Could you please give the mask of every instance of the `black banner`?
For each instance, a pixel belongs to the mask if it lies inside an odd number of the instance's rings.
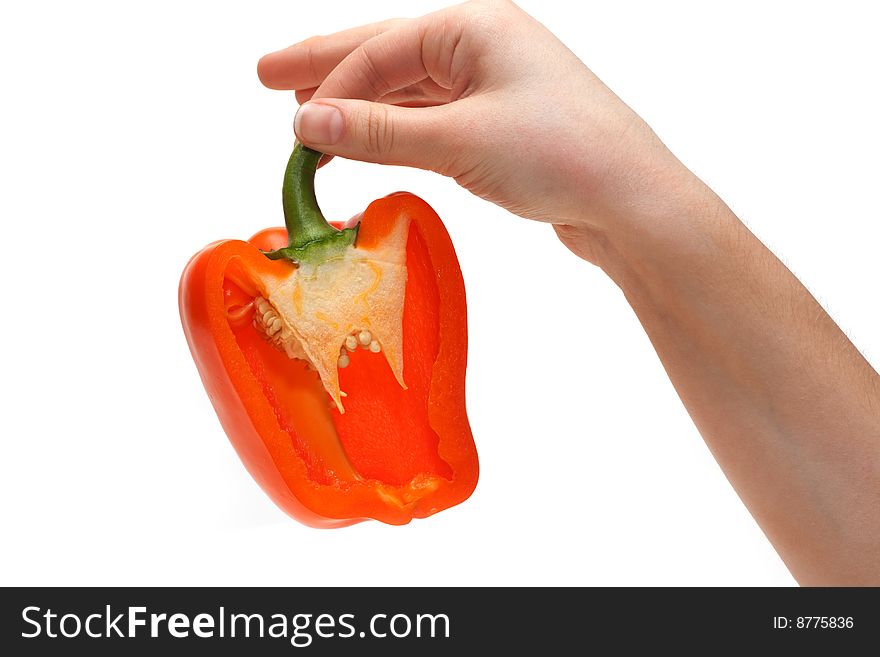
[[[692,648],[714,653],[719,649],[843,649],[880,643],[880,589],[717,589],[377,588],[183,588],[8,588],[2,590],[2,645],[4,654],[63,654],[75,649],[94,656],[161,651],[163,655],[190,654],[195,650],[257,651],[261,654],[345,654],[354,650],[388,654],[431,655],[484,648],[541,654],[549,650],[587,652],[605,645],[624,652],[650,645],[678,649]]]

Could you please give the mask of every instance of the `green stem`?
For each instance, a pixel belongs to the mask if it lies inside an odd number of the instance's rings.
[[[353,244],[358,228],[339,230],[330,225],[324,217],[318,205],[315,193],[314,178],[322,154],[300,144],[296,143],[286,168],[282,190],[282,201],[289,242],[288,247],[265,253],[270,259],[286,258],[296,263],[307,262],[316,264],[340,255],[344,249]]]
[[[282,192],[283,210],[291,247],[301,247],[316,240],[325,238],[337,231],[325,219],[318,205],[315,193],[314,178],[322,154],[297,143],[294,148],[285,171]]]

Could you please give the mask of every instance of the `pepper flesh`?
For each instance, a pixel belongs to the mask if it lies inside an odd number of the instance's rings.
[[[400,371],[407,381],[404,389],[394,369],[393,356],[359,348],[350,353],[350,366],[338,371],[339,386],[346,391],[344,415],[329,399],[319,374],[269,343],[253,325],[254,298],[271,298],[271,280],[289,280],[297,266],[286,259],[269,260],[260,250],[285,249],[285,229],[267,229],[246,242],[231,240],[211,244],[191,260],[181,280],[180,305],[185,333],[206,389],[223,426],[246,467],[275,502],[292,516],[312,526],[341,526],[371,517],[395,525],[429,515],[464,501],[474,489],[478,475],[477,457],[465,411],[466,311],[464,288],[454,250],[442,222],[424,201],[404,192],[375,201],[367,208],[358,227],[354,248],[375,253],[397,227],[406,224],[405,255],[406,278],[400,333]],[[389,352],[384,338],[381,351]]]

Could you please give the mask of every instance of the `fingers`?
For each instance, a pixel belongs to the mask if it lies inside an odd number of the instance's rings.
[[[310,100],[314,94],[317,89],[315,86],[311,88],[298,90],[294,93],[298,104],[302,105]]]
[[[432,77],[426,69],[422,55],[422,34],[418,21],[409,21],[363,42],[337,65],[320,84],[314,98],[350,98],[375,101],[392,92],[400,90]]]
[[[319,151],[362,161],[410,166],[437,171],[449,175],[456,158],[454,119],[453,106],[417,108],[409,108],[361,100],[335,99],[316,100],[303,105],[297,114],[294,126],[297,136],[302,143]]]
[[[399,90],[391,92],[383,96],[380,100],[384,103],[414,107],[421,107],[438,105],[447,103],[451,101],[451,91],[430,79],[426,79]]]
[[[397,26],[407,23],[410,19],[393,19],[381,22],[350,29],[328,36],[313,37],[282,50],[265,55],[258,63],[258,75],[264,85],[273,89],[299,89],[316,88],[333,69],[347,56],[364,42]]]
[[[427,79],[402,89],[391,92],[383,96],[380,101],[384,103],[413,107],[424,107],[440,105],[451,101],[451,91],[439,85],[430,79]],[[301,105],[311,100],[317,90],[316,88],[302,89],[295,92],[297,102]]]
[[[437,108],[452,99],[451,65],[462,27],[460,22],[441,18],[397,20],[357,28],[326,37],[316,37],[264,57],[259,63],[258,72],[263,83],[271,88],[296,90],[297,101],[303,104],[295,119],[295,130],[301,142],[326,154],[379,163],[414,166],[450,175],[456,159],[454,110],[452,104]]]

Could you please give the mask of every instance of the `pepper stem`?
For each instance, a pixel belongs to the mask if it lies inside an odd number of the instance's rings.
[[[297,263],[304,262],[319,263],[339,255],[344,249],[353,244],[357,233],[357,228],[338,230],[328,223],[321,212],[315,195],[314,178],[322,154],[296,142],[285,172],[282,190],[282,203],[289,242],[288,247],[264,253],[271,259],[285,258]]]

